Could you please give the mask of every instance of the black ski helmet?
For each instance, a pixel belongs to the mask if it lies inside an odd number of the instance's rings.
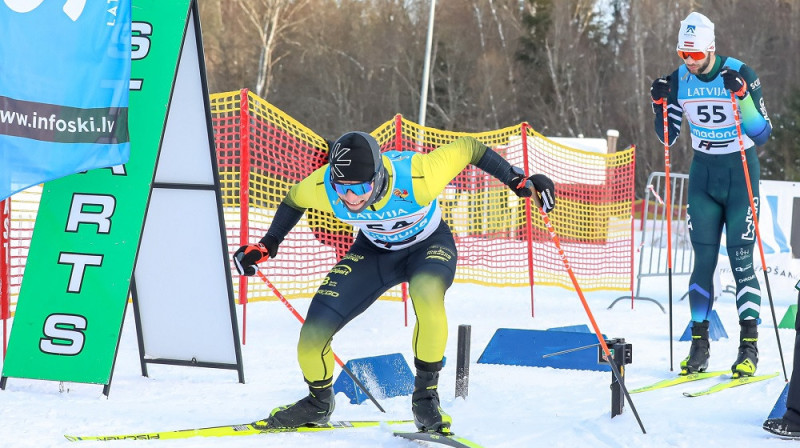
[[[329,178],[330,184],[345,182],[373,182],[372,194],[360,209],[353,212],[359,212],[382,198],[385,192],[387,179],[386,170],[383,165],[380,146],[374,137],[367,133],[354,131],[343,134],[332,144],[329,154],[330,173]]]

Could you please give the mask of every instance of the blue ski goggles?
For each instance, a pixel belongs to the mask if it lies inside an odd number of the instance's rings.
[[[343,196],[347,194],[348,191],[352,191],[356,195],[362,195],[371,192],[373,188],[372,180],[364,182],[355,184],[346,184],[332,183],[333,187],[337,193]]]

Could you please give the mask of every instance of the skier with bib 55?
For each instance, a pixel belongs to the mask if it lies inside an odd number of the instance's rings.
[[[685,63],[668,76],[655,79],[651,87],[656,135],[666,144],[672,145],[679,135],[683,117],[687,117],[694,156],[690,167],[687,212],[691,243],[695,254],[695,260],[689,283],[689,299],[692,323],[692,341],[689,354],[681,363],[681,375],[707,370],[710,353],[708,318],[712,309],[714,297],[714,273],[717,263],[723,226],[726,230],[726,246],[736,284],[736,304],[739,316],[740,336],[738,355],[731,367],[734,377],[754,375],[758,364],[757,328],[760,311],[761,295],[753,264],[753,253],[756,234],[750,204],[750,195],[744,173],[739,137],[743,140],[753,199],[758,205],[759,189],[759,163],[755,147],[766,142],[772,130],[762,95],[760,80],[752,69],[737,59],[716,54],[714,25],[706,16],[693,11],[681,22],[676,53]],[[742,136],[737,131],[731,93],[740,112]],[[664,142],[663,104],[667,106],[669,142]]]

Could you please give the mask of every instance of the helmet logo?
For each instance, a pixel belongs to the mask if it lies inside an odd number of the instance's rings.
[[[687,34],[692,33],[690,34],[695,34],[695,31],[696,25],[687,25],[686,32]]]
[[[331,168],[333,172],[335,177],[339,178],[344,177],[344,173],[341,170],[342,167],[346,167],[351,165],[351,159],[347,159],[343,158],[350,150],[350,148],[342,147],[342,144],[338,144],[333,148]]]

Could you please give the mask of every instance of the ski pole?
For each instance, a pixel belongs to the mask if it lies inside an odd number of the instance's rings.
[[[673,266],[672,259],[672,207],[670,170],[671,166],[670,157],[669,129],[667,105],[667,101],[662,99],[664,151],[665,169],[665,192],[667,232],[667,243],[668,283],[669,331],[670,363],[670,371],[673,371],[673,317],[672,270]]]
[[[591,345],[587,345],[573,348],[564,350],[543,355],[542,354],[542,358],[546,358],[563,354],[565,354],[582,350],[590,348],[599,346],[599,344],[589,344]]]
[[[577,279],[562,248],[558,237],[554,230],[547,214],[543,209],[541,202],[535,192],[531,197],[539,210],[540,214],[554,244],[560,256],[585,310],[597,337],[606,359],[611,367],[612,372],[619,384],[643,433],[646,434],[646,431],[628,391],[621,377],[619,368],[616,364],[597,324],[581,289],[577,281]]]
[[[789,382],[786,370],[774,308],[769,279],[760,232],[759,227],[757,213],[755,206],[754,197],[751,184],[742,134],[738,106],[736,100],[735,94],[731,91],[731,101],[737,133],[745,179],[749,197],[751,212],[755,229],[762,265],[770,308],[776,336],[785,382]]]
[[[366,387],[353,373],[333,351],[331,351],[336,362],[377,407],[382,412],[386,412]],[[260,270],[256,269],[257,274],[264,282],[301,323],[305,323],[305,319],[300,314]]]

